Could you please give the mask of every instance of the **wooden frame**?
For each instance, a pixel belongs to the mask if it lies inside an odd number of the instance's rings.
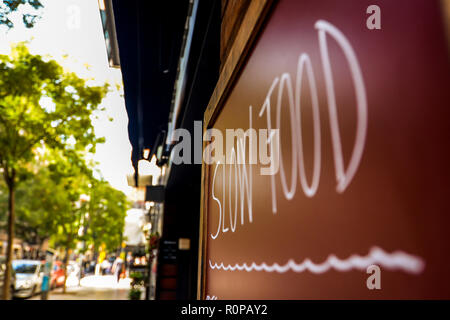
[[[243,20],[219,77],[217,84],[204,114],[203,135],[214,123],[223,106],[225,101],[247,58],[257,36],[262,28],[264,22],[271,10],[274,0],[257,0],[251,2],[246,12]],[[209,190],[209,170],[203,161],[202,167],[201,186],[200,227],[199,238],[197,299],[205,299],[206,250],[207,218],[206,210],[207,206],[207,197],[205,197]],[[203,151],[205,148],[205,142],[203,142]]]
[[[442,17],[444,21],[444,26],[446,29],[447,42],[449,53],[450,51],[450,0],[441,0],[442,13]]]

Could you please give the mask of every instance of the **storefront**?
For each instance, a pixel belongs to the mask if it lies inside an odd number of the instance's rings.
[[[450,248],[447,194],[450,190],[448,104],[450,97],[448,1],[360,1],[307,0],[253,1],[166,1],[156,3],[112,0],[129,123],[129,134],[133,147],[132,163],[155,156],[162,173],[161,179],[147,190],[147,202],[158,203],[158,209],[153,209],[154,232],[161,236],[155,251],[153,279],[156,299],[330,299],[450,298],[447,252]]]

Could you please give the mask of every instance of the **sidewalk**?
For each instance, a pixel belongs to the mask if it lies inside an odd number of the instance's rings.
[[[82,277],[81,282],[79,287],[76,281],[69,281],[68,278],[69,285],[66,289],[66,293],[62,294],[62,288],[58,288],[50,292],[48,299],[51,300],[127,300],[130,286],[130,278],[122,279],[117,283],[116,279],[113,275],[99,276],[93,276]],[[41,300],[40,294],[38,294],[29,300]]]

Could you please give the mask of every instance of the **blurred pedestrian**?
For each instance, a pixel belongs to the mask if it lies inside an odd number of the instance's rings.
[[[111,266],[111,263],[107,260],[109,259],[104,259],[100,265],[101,269],[102,275],[106,275],[111,270],[109,270]]]
[[[112,269],[111,269],[114,275],[117,279],[117,282],[119,282],[121,273],[122,273],[123,262],[125,262],[119,257],[117,257],[113,264]]]

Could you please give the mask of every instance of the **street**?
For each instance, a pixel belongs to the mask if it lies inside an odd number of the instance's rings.
[[[55,289],[49,293],[49,300],[128,300],[128,293],[130,286],[130,278],[122,279],[117,283],[116,278],[111,275],[100,276],[91,275],[81,279],[80,287],[78,284],[77,279],[68,278],[68,284],[66,289],[66,293],[62,293],[62,288]],[[40,300],[41,298],[40,294],[38,294],[29,299],[32,300]]]

